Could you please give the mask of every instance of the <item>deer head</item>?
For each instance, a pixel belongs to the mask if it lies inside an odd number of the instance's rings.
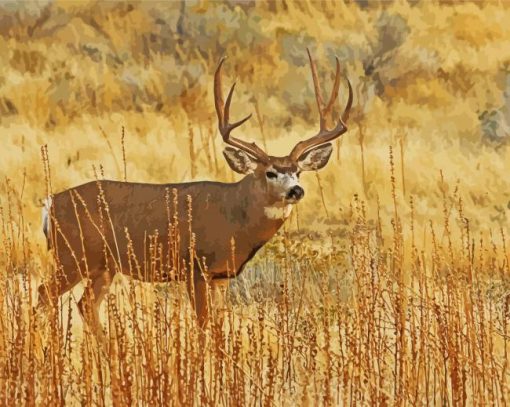
[[[224,142],[233,147],[226,147],[223,153],[231,169],[242,174],[252,174],[265,187],[267,202],[272,203],[296,204],[304,195],[304,189],[300,186],[299,177],[301,172],[321,169],[327,164],[332,152],[332,146],[331,141],[339,137],[347,131],[346,123],[353,100],[353,93],[351,85],[347,78],[349,96],[346,107],[337,122],[328,128],[328,123],[333,122],[332,117],[333,108],[338,96],[340,83],[340,64],[336,57],[336,73],[333,88],[328,103],[324,104],[318,78],[316,66],[307,48],[311,68],[315,94],[319,112],[319,130],[316,135],[296,144],[288,156],[280,157],[270,156],[253,142],[249,143],[230,136],[231,131],[244,123],[251,118],[251,114],[235,123],[229,123],[230,106],[235,86],[235,82],[231,87],[225,103],[222,95],[221,76],[221,69],[225,59],[221,60],[215,73],[214,86],[215,105],[219,124],[219,130]]]

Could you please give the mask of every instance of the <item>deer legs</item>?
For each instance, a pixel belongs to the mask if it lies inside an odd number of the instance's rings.
[[[194,278],[189,277],[187,283],[186,281],[188,295],[192,306],[195,312],[197,320],[198,325],[200,329],[204,329],[206,327],[209,316],[209,307],[207,295],[208,290],[206,281],[204,279],[193,276]]]
[[[222,321],[222,315],[225,299],[225,290],[228,285],[228,279],[211,280],[208,282],[197,272],[195,272],[193,278],[189,278],[187,282],[187,290],[191,303],[196,315],[198,326],[203,331],[209,322],[217,321],[221,327]],[[214,313],[214,318],[210,318],[212,313]]]
[[[107,295],[112,279],[111,275],[106,272],[91,280],[91,283],[86,286],[83,294],[78,303],[78,308],[85,325],[89,328],[96,337],[99,343],[105,348],[107,342],[103,328],[100,322],[99,313],[99,309],[103,299]]]

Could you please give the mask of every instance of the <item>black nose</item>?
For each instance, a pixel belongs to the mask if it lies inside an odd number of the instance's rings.
[[[287,199],[291,199],[300,200],[304,195],[304,189],[299,186],[293,186],[289,191],[287,195]]]

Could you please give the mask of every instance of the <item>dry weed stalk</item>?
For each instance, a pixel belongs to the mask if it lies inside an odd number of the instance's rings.
[[[127,182],[127,163],[126,159],[125,142],[125,128],[126,127],[122,126],[121,139],[122,158],[123,164],[123,168],[124,172],[123,174],[124,182]]]
[[[190,163],[191,179],[195,179],[197,171],[197,158],[195,148],[195,144],[193,128],[190,122],[188,125],[188,137],[189,145]]]
[[[260,111],[258,101],[255,97],[254,102],[255,100],[255,109],[257,122],[259,126],[260,131],[263,143],[263,147],[265,151],[268,151],[266,136],[264,129],[265,119],[261,114]]]

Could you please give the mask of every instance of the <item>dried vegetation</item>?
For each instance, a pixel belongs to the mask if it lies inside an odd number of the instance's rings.
[[[2,135],[0,209],[0,405],[9,405],[393,405],[509,405],[509,368],[510,312],[508,226],[508,138],[510,66],[510,10],[505,3],[395,2],[274,2],[203,2],[186,3],[95,2],[7,3],[0,6],[0,130]],[[326,73],[336,53],[357,91],[355,114],[327,169],[304,180],[307,195],[282,230],[252,262],[243,275],[228,287],[203,344],[182,287],[139,284],[119,277],[104,304],[102,318],[108,333],[108,351],[101,351],[94,337],[84,329],[75,308],[82,286],[60,299],[44,321],[34,315],[36,280],[53,281],[54,268],[40,229],[40,204],[48,189],[56,191],[99,177],[158,182],[211,178],[229,181],[235,179],[223,163],[214,121],[211,74],[220,56],[228,55],[228,75],[238,79],[234,116],[256,112],[243,137],[257,139],[274,155],[287,153],[290,146],[316,129],[316,114],[305,51],[308,45]]]

